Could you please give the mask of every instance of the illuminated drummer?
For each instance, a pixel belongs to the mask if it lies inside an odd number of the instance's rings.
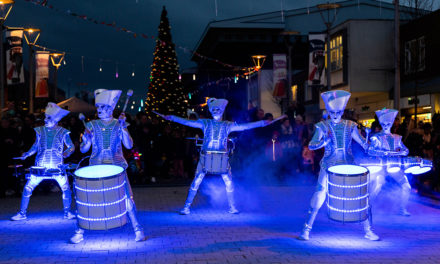
[[[198,189],[203,179],[207,173],[214,173],[221,174],[223,180],[226,186],[226,191],[229,207],[229,213],[236,214],[239,212],[235,206],[234,195],[234,189],[231,170],[228,160],[228,149],[227,142],[229,133],[236,131],[242,131],[268,125],[280,119],[273,120],[272,122],[265,120],[243,124],[238,124],[234,122],[222,121],[222,117],[228,101],[224,99],[209,98],[207,105],[214,119],[208,119],[190,120],[171,115],[162,115],[157,113],[165,119],[192,127],[202,129],[204,134],[204,139],[199,160],[195,174],[195,177],[190,187],[184,208],[179,212],[184,215],[190,214],[190,208]]]
[[[36,135],[36,140],[30,150],[25,153],[19,158],[23,160],[36,153],[35,164],[37,166],[31,168],[30,176],[25,186],[22,194],[21,207],[19,212],[10,219],[14,221],[23,220],[27,219],[26,212],[32,192],[40,182],[46,179],[53,179],[57,181],[62,191],[64,214],[64,219],[72,219],[76,217],[70,212],[71,200],[71,192],[67,175],[62,168],[63,163],[63,159],[69,156],[73,153],[75,148],[70,138],[68,130],[58,126],[58,121],[68,114],[69,111],[62,109],[54,103],[49,102],[45,110],[45,125],[34,128]],[[36,176],[37,168],[39,172]],[[64,145],[67,148],[64,150]]]
[[[398,111],[393,109],[384,109],[376,111],[376,114],[382,127],[382,131],[373,135],[370,139],[371,143],[367,153],[372,156],[381,157],[385,159],[384,165],[387,165],[386,162],[387,157],[392,157],[407,156],[409,152],[408,148],[403,144],[401,135],[391,134],[391,129]],[[406,216],[410,216],[410,213],[406,209],[411,189],[409,182],[403,171],[398,166],[394,167],[387,166],[376,173],[371,173],[370,178],[371,176],[372,186],[370,196],[372,200],[377,196],[385,182],[386,175],[390,176],[400,185],[401,189],[400,214]]]
[[[133,145],[133,141],[127,129],[127,124],[125,121],[125,113],[120,114],[119,119],[113,118],[113,111],[118,101],[121,94],[121,90],[113,90],[99,89],[94,91],[95,97],[95,106],[96,104],[99,119],[86,123],[86,130],[82,138],[81,149],[82,154],[86,152],[92,147],[92,151],[89,163],[91,165],[109,164],[121,166],[125,169],[129,166],[123,156],[122,145],[127,149],[131,149]],[[135,206],[130,184],[126,175],[126,191],[127,197],[126,202],[127,212],[135,233],[135,240],[137,242],[146,240],[142,227],[137,220]],[[80,243],[83,239],[84,230],[78,227],[75,234],[71,239],[71,243]]]
[[[309,234],[312,228],[315,219],[318,212],[326,198],[328,177],[327,170],[330,166],[349,164],[354,164],[354,159],[351,146],[353,139],[365,149],[367,149],[368,145],[365,139],[360,134],[356,123],[348,120],[341,119],[345,108],[351,94],[349,92],[341,90],[336,90],[320,93],[325,105],[326,109],[331,119],[322,121],[316,124],[314,134],[309,144],[309,149],[314,150],[325,147],[325,152],[319,166],[321,166],[316,190],[311,200],[308,219],[304,226],[301,234],[299,237],[300,240],[309,240]],[[372,231],[370,222],[366,219],[363,223],[366,238],[370,240],[377,240],[380,238]]]

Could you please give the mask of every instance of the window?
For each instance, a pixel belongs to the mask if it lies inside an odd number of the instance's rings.
[[[343,50],[342,35],[338,35],[331,38],[330,45],[330,49],[331,71],[334,71],[341,70],[343,66],[342,60],[343,56]]]
[[[425,70],[425,38],[423,35],[422,37],[405,42],[404,49],[405,47],[404,56],[405,54],[404,70],[405,76],[412,73],[416,73],[416,68],[418,72]]]

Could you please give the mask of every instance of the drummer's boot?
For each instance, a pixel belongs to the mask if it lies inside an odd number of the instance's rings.
[[[71,193],[70,189],[63,191],[63,201],[64,215],[64,219],[74,219],[76,218],[75,214],[74,214],[70,212],[71,200]]]
[[[372,230],[371,224],[369,219],[368,219],[364,221],[363,222],[363,226],[365,233],[365,238],[374,241],[376,241],[380,239],[378,235],[375,234]]]
[[[235,192],[230,192],[226,191],[229,207],[229,211],[227,211],[231,214],[238,214],[239,212],[236,208],[235,204],[234,193]]]
[[[137,218],[135,214],[135,210],[133,209],[128,211],[128,215],[134,229],[135,235],[135,241],[137,242],[141,242],[146,240],[147,239],[145,235],[142,227],[137,220]]]
[[[74,237],[73,235],[70,239],[70,242],[74,244],[77,244],[84,240],[84,235],[83,237],[84,231],[84,230],[78,227],[75,231]]]
[[[318,210],[316,209],[310,208],[308,212],[309,215],[308,218],[307,222],[305,223],[301,233],[299,237],[298,238],[299,240],[303,240],[305,241],[309,240],[309,235],[316,217]]]
[[[411,216],[411,214],[406,209],[408,202],[411,190],[411,185],[410,187],[409,183],[404,183],[406,184],[401,185],[401,203],[400,207],[399,214],[403,216]]]
[[[131,199],[127,200],[127,212],[131,222],[133,228],[135,233],[135,241],[138,242],[144,241],[147,239],[145,235],[142,227],[139,223],[136,216],[136,208],[134,202],[133,202]]]
[[[182,215],[186,215],[190,214],[190,207],[192,203],[197,192],[197,190],[194,190],[190,189],[188,193],[188,195],[185,204],[183,208],[179,213]]]
[[[26,212],[29,204],[31,193],[32,195],[32,189],[29,187],[25,186],[22,196],[20,211],[15,215],[11,217],[11,220],[14,221],[18,221],[27,219]]]

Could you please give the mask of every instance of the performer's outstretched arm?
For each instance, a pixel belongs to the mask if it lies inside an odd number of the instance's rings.
[[[70,133],[66,133],[65,135],[64,142],[67,148],[63,153],[63,157],[66,158],[68,157],[74,152],[75,148],[75,147],[70,137]]]
[[[197,120],[191,120],[183,118],[178,117],[173,115],[164,115],[154,111],[153,112],[166,120],[174,122],[187,126],[195,128],[203,129],[203,123]]]
[[[229,132],[242,131],[252,129],[259,127],[263,127],[271,124],[277,121],[287,117],[286,115],[283,115],[271,121],[265,120],[241,124],[235,124],[231,126],[231,131]]]

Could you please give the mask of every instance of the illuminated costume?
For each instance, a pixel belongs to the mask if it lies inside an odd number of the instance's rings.
[[[118,120],[112,117],[113,111],[119,99],[121,92],[120,90],[111,90],[99,89],[95,91],[95,104],[97,108],[99,119],[86,123],[86,132],[83,137],[83,141],[81,145],[81,152],[86,153],[92,145],[92,153],[89,162],[90,165],[109,164],[120,166],[124,168],[125,180],[126,183],[125,188],[127,197],[126,202],[127,212],[135,233],[135,241],[142,241],[146,240],[142,227],[137,220],[135,206],[130,184],[127,176],[125,170],[129,166],[123,156],[122,147],[122,143],[127,149],[131,149],[133,145],[133,141],[127,129],[127,125],[125,122],[125,115],[122,113]],[[71,239],[72,244],[82,242],[84,230],[78,227],[75,234]]]
[[[309,144],[309,149],[314,150],[325,147],[325,151],[324,156],[320,162],[321,167],[316,190],[311,200],[308,219],[299,238],[301,240],[309,240],[309,234],[312,228],[315,219],[318,212],[326,198],[327,190],[327,184],[328,178],[327,169],[332,166],[339,165],[354,164],[354,158],[352,152],[351,144],[353,139],[365,149],[367,149],[368,145],[365,139],[360,135],[355,122],[341,119],[348,100],[351,94],[348,92],[340,90],[323,92],[321,96],[324,102],[329,115],[330,119],[319,122],[315,126],[315,132]],[[380,238],[372,232],[370,223],[367,219],[363,224],[367,239],[373,240],[377,240]]]
[[[376,114],[382,127],[382,131],[374,135],[370,138],[371,142],[370,148],[368,150],[369,156],[382,157],[384,166],[386,164],[388,158],[392,159],[394,157],[407,156],[409,152],[408,148],[403,144],[401,135],[392,134],[390,131],[398,111],[393,109],[384,109],[376,111]],[[388,175],[392,177],[401,187],[401,195],[400,214],[406,216],[410,216],[410,214],[406,209],[411,189],[409,182],[403,171],[398,167],[393,168],[385,166],[381,168],[381,170],[371,174],[371,192],[370,196],[372,200],[377,196],[385,182],[385,176]]]
[[[209,98],[208,103],[208,107],[214,119],[209,119],[189,120],[172,115],[163,117],[168,120],[192,127],[202,129],[204,134],[204,138],[200,156],[196,171],[194,180],[192,181],[184,207],[179,213],[186,215],[190,213],[190,207],[201,183],[207,173],[216,173],[221,175],[226,187],[226,191],[229,207],[229,213],[234,214],[240,212],[236,209],[234,197],[234,189],[231,170],[228,160],[228,149],[227,142],[229,134],[236,131],[242,131],[268,125],[271,123],[264,120],[245,124],[238,124],[234,122],[222,121],[222,116],[228,101],[224,99]],[[224,168],[214,172],[208,166],[208,162],[215,159],[225,161]]]
[[[35,127],[36,137],[36,141],[28,152],[23,153],[20,159],[24,159],[36,153],[35,166],[41,169],[42,175],[34,175],[32,169],[28,180],[23,191],[20,211],[10,219],[15,221],[19,220],[23,220],[27,218],[26,213],[31,195],[33,191],[40,182],[46,179],[52,179],[57,181],[62,191],[64,214],[64,219],[72,219],[76,216],[70,212],[71,198],[71,192],[67,175],[62,167],[63,163],[63,158],[70,156],[74,151],[75,147],[70,138],[69,131],[57,125],[58,121],[70,112],[63,109],[53,103],[48,103],[45,112],[45,126]],[[65,144],[66,150],[63,149]]]

